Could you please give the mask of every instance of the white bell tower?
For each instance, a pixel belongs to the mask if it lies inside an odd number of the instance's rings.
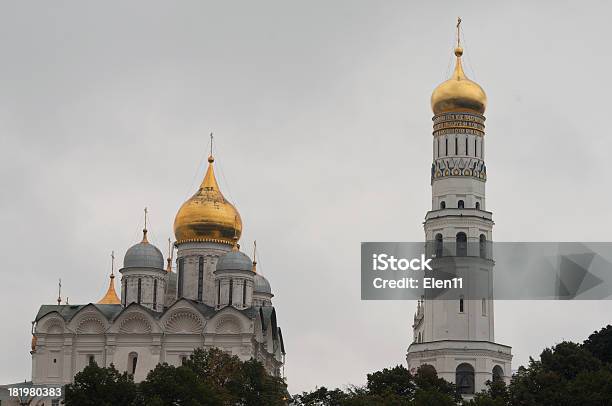
[[[445,257],[453,262],[458,272],[478,272],[476,277],[492,288],[493,268],[490,244],[493,226],[492,213],[487,210],[485,192],[487,176],[485,161],[485,123],[486,94],[480,86],[466,77],[461,64],[460,19],[457,24],[456,66],[451,78],[438,86],[433,92],[431,100],[433,114],[433,161],[431,169],[432,209],[426,214],[424,226],[426,241],[435,249],[436,257]],[[509,382],[511,375],[511,347],[494,343],[494,304],[492,292],[477,298],[467,289],[464,298],[461,291],[458,299],[422,299],[418,303],[413,326],[413,343],[408,347],[407,360],[409,369],[414,373],[420,365],[429,364],[435,368],[439,376],[457,385],[466,399],[485,388],[485,381],[500,378]]]

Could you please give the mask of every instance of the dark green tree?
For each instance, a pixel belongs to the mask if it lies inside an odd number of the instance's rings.
[[[139,388],[145,405],[150,406],[169,406],[173,405],[190,406],[219,406],[223,405],[220,394],[213,389],[208,383],[201,380],[194,371],[187,367],[183,366],[175,367],[164,363],[156,366],[147,376],[146,380],[140,383]]]
[[[65,404],[68,406],[112,406],[119,405],[132,406],[137,405],[137,394],[136,385],[133,380],[131,375],[125,373],[119,373],[112,364],[106,368],[101,368],[94,362],[92,362],[80,372],[75,375],[74,383],[66,385],[65,390]]]
[[[474,399],[468,402],[464,402],[465,406],[509,406],[509,394],[507,384],[501,379],[494,379],[496,380],[486,382],[486,389],[482,392],[475,395]]]
[[[389,395],[393,395],[406,398],[412,398],[415,390],[415,386],[413,378],[408,370],[404,366],[399,365],[389,369],[385,368],[385,369],[367,375],[367,382],[366,387],[369,394],[382,396]]]
[[[461,397],[458,393],[455,385],[443,379],[438,377],[437,373],[434,367],[428,364],[424,364],[418,368],[414,380],[416,387],[414,398],[416,406],[425,406],[431,404],[436,404],[441,406],[454,405],[461,401]]]
[[[612,363],[612,325],[608,325],[599,331],[597,331],[590,335],[583,343],[583,347],[587,350],[602,362],[608,364]]]
[[[292,399],[295,404],[306,406],[334,406],[339,405],[350,396],[340,389],[329,390],[325,387],[320,387],[311,392],[304,392],[301,394],[295,395]]]
[[[248,406],[281,406],[286,405],[289,398],[286,385],[283,379],[269,375],[261,363],[252,359],[242,363],[239,374],[236,378],[235,382],[237,382],[236,390],[232,394],[234,397],[232,404]]]

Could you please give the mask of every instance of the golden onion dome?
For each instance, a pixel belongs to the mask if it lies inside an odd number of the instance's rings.
[[[436,87],[431,96],[431,107],[435,115],[448,112],[464,112],[482,114],[485,112],[487,100],[484,90],[476,83],[467,78],[462,67],[461,57],[463,53],[463,49],[459,46],[455,48],[456,62],[456,66],[451,78]]]
[[[214,159],[212,155],[208,158],[209,165],[204,178],[197,192],[180,207],[174,222],[174,231],[177,243],[192,242],[216,242],[234,245],[235,240],[239,239],[242,231],[242,223],[240,215],[236,208],[224,197],[220,190],[215,177],[213,166]]]
[[[120,304],[121,302],[115,290],[114,279],[115,277],[113,273],[111,273],[110,278],[109,286],[106,293],[103,298],[99,301],[96,303],[101,304]]]

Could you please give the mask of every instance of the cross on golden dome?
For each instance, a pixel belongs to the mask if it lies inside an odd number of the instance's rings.
[[[183,204],[177,213],[174,224],[174,230],[177,244],[188,242],[216,242],[231,245],[240,238],[242,230],[242,223],[240,215],[236,208],[223,196],[217,182],[214,171],[214,158],[212,151],[213,134],[211,133],[211,146],[207,171],[199,188],[194,195]]]
[[[431,98],[431,107],[435,115],[448,112],[458,112],[475,113],[481,115],[485,112],[487,102],[487,98],[483,89],[475,82],[467,78],[463,70],[461,58],[463,54],[463,49],[460,45],[460,27],[462,20],[458,17],[457,28],[457,45],[454,51],[456,58],[456,63],[454,71],[449,79],[438,86],[433,92]]]

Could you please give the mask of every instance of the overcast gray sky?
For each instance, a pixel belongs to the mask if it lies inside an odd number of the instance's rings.
[[[423,238],[422,221],[430,205],[431,126],[430,93],[449,74],[456,16],[463,18],[466,71],[488,94],[487,126],[488,206],[497,222],[493,233],[497,241],[607,241],[612,227],[609,181],[612,138],[605,122],[610,113],[610,45],[610,2],[517,1],[513,2],[303,1],[159,1],[124,1],[4,2],[0,4],[0,209],[1,285],[0,384],[31,378],[30,323],[40,305],[55,303],[59,276],[71,304],[95,302],[106,292],[111,249],[120,257],[141,235],[143,206],[149,206],[151,238],[164,252],[177,208],[194,191],[203,174],[209,131],[216,132],[218,175],[224,194],[236,204],[244,220],[243,248],[257,238],[261,270],[271,283],[287,349],[286,373],[291,393],[322,385],[363,384],[367,372],[405,362],[415,304],[411,302],[360,302],[360,241],[417,241]],[[612,301],[593,302],[496,302],[496,340],[513,346],[515,368],[562,339],[581,340],[610,321]]]

